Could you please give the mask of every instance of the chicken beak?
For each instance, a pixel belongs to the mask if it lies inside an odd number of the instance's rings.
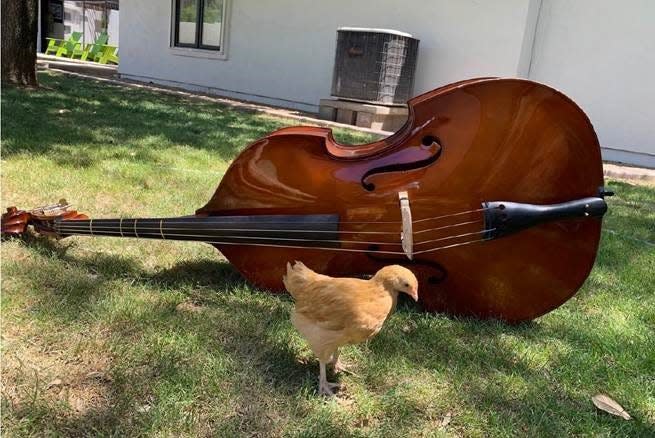
[[[418,288],[411,288],[409,294],[411,298],[415,301],[418,301]]]

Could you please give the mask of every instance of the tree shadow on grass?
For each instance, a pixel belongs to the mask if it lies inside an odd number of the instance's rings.
[[[170,268],[154,272],[147,271],[136,260],[119,255],[94,253],[90,256],[71,254],[70,247],[49,239],[28,234],[20,242],[40,256],[57,262],[53,269],[62,271],[56,275],[49,271],[33,276],[33,289],[30,293],[37,298],[32,307],[36,314],[62,324],[93,322],[96,303],[104,297],[112,283],[123,280],[159,293],[177,292],[186,296],[185,300],[208,311],[221,313],[221,324],[217,324],[202,313],[181,313],[164,305],[150,308],[147,320],[161,323],[163,331],[171,329],[166,327],[173,319],[181,332],[194,333],[217,340],[216,344],[206,345],[209,350],[216,348],[227,351],[243,366],[258,368],[262,377],[279,391],[288,394],[295,393],[304,385],[305,379],[314,374],[312,365],[304,365],[298,362],[296,352],[285,342],[283,334],[290,329],[288,322],[288,298],[283,296],[271,301],[269,295],[253,290],[243,298],[243,291],[250,286],[228,262],[204,259],[182,262]],[[126,326],[124,321],[118,321],[118,334],[123,327],[130,336],[139,336],[138,331],[146,329],[137,323]],[[43,264],[36,261],[33,266],[23,267],[34,273],[42,266],[48,267],[49,263]],[[151,367],[165,369],[168,365],[151,363]],[[54,306],[52,294],[56,295]]]
[[[288,303],[292,300],[285,294],[278,294],[272,302],[268,292],[253,290],[255,298],[244,300],[234,293],[249,287],[245,279],[228,262],[203,259],[196,261],[185,261],[173,267],[143,278],[143,281],[168,288],[184,290],[188,300],[198,306],[224,309],[228,312],[221,321],[220,327],[216,326],[210,321],[205,321],[208,325],[195,325],[196,330],[213,331],[220,342],[221,348],[227,349],[233,357],[246,366],[258,369],[260,376],[280,393],[287,394],[295,394],[307,384],[307,379],[315,380],[314,363],[303,364],[298,361],[297,351],[290,347],[287,341],[290,328]]]
[[[251,142],[283,126],[293,124],[289,121],[267,117],[246,109],[234,109],[220,104],[167,95],[146,90],[125,87],[49,73],[41,76],[41,81],[52,88],[29,91],[10,89],[3,91],[2,110],[5,115],[2,120],[4,159],[23,153],[51,156],[58,164],[76,167],[88,167],[102,157],[120,159],[138,159],[144,162],[157,162],[158,151],[177,146],[188,146],[216,154],[223,160],[230,160]],[[360,133],[340,133],[344,141],[365,141],[369,137]],[[139,156],[128,155],[136,149]]]
[[[536,322],[511,326],[495,321],[479,321],[467,318],[450,320],[436,317],[440,323],[436,328],[419,315],[410,315],[420,322],[406,334],[401,332],[402,324],[390,323],[395,328],[387,327],[369,345],[368,366],[375,367],[377,363],[411,363],[412,375],[423,376],[419,381],[428,386],[445,387],[445,398],[451,401],[443,410],[459,410],[463,407],[477,413],[492,430],[504,430],[509,434],[528,431],[537,436],[559,436],[575,434],[600,434],[613,432],[635,436],[651,436],[655,431],[655,426],[648,422],[647,411],[636,409],[636,400],[622,398],[615,392],[625,390],[629,394],[639,386],[638,373],[648,369],[647,359],[629,359],[630,368],[613,364],[611,358],[622,355],[631,356],[648,345],[624,337],[625,349],[606,351],[601,346],[605,335],[597,332],[597,325],[562,324],[557,327]],[[631,423],[598,412],[591,403],[591,395],[609,391],[636,417]],[[420,399],[395,395],[395,390],[392,395],[411,412],[429,412]],[[405,383],[401,379],[392,385],[402,387]],[[388,385],[380,385],[383,392],[389,392]]]
[[[592,354],[590,349],[603,342],[596,326],[578,323],[546,324],[536,322],[510,326],[497,322],[483,322],[470,319],[427,317],[406,306],[400,306],[398,319],[392,319],[388,327],[369,343],[366,363],[373,367],[377,363],[409,362],[416,372],[436,373],[458,391],[450,397],[482,416],[490,424],[508,431],[527,430],[547,435],[598,432],[611,430],[627,434],[650,434],[654,427],[640,418],[626,425],[608,417],[598,417],[588,399],[591,394],[580,394],[578,387],[587,390],[589,383],[576,382],[576,377],[558,375],[559,368],[590,367],[602,386],[602,380],[617,372],[601,362],[581,363],[580,352]],[[91,298],[103,293],[103,284],[126,277],[151,290],[179,290],[192,302],[207,311],[182,315],[167,307],[153,307],[148,318],[161,326],[161,331],[174,330],[212,339],[204,348],[213,353],[227,352],[234,361],[234,370],[244,369],[255,370],[262,380],[255,388],[271,388],[286,400],[301,392],[315,389],[317,367],[315,361],[299,364],[297,348],[289,344],[291,329],[288,320],[288,298],[271,299],[254,291],[243,294],[246,283],[228,263],[209,260],[185,261],[171,268],[151,273],[131,259],[115,255],[86,257],[72,256],[60,245],[44,239],[33,239],[25,243],[43,256],[59,258],[66,264],[98,276],[100,284],[86,291]],[[177,383],[184,357],[151,358],[147,365],[153,374],[145,374],[136,381],[111,383],[117,406],[106,412],[99,412],[61,423],[61,434],[70,430],[89,431],[95,418],[107,422],[103,430],[118,430],[134,418],[133,406],[126,404],[131,386],[148,387],[153,380]],[[266,412],[272,399],[255,391],[233,394],[235,402],[247,412]],[[90,309],[81,296],[65,297],[66,312],[60,306],[43,310],[69,318]],[[614,259],[623,249],[618,243],[605,242],[598,267],[622,274]],[[422,406],[410,396],[379,394],[393,405],[405,406],[408,412],[421,412]],[[541,345],[546,350],[552,342],[562,345],[554,354],[540,362],[532,357]],[[416,320],[416,327],[405,333],[399,321]],[[265,424],[251,418],[247,426],[254,430],[264,430]],[[138,336],[147,329],[134,323],[130,328],[130,336]],[[392,409],[391,417],[401,423],[417,420],[403,417]],[[515,348],[516,343],[530,346],[533,351],[528,353]],[[643,251],[634,251],[631,256],[635,262],[644,256]],[[626,351],[642,348],[626,343]],[[146,415],[138,421],[154,421]],[[576,426],[578,420],[587,426]],[[635,368],[644,367],[634,361]]]

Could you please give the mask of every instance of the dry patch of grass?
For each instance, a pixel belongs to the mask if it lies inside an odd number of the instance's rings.
[[[4,324],[3,331],[2,393],[4,408],[20,418],[30,421],[47,422],[50,426],[63,432],[75,430],[68,425],[81,422],[91,426],[86,419],[102,417],[104,413],[112,409],[112,391],[110,370],[112,358],[107,352],[106,333],[100,330],[93,334],[71,333],[69,329],[53,327],[48,333],[41,333],[38,324],[29,324],[26,320],[24,324]],[[4,315],[7,319],[12,320],[12,315]]]
[[[109,388],[107,384],[111,379],[108,375],[109,361],[106,355],[94,356],[88,353],[93,350],[102,351],[106,348],[102,343],[81,347],[82,339],[70,340],[77,343],[76,349],[80,348],[85,352],[82,356],[61,349],[56,345],[45,345],[35,334],[19,333],[6,333],[4,337],[5,347],[3,370],[3,394],[16,412],[31,408],[23,405],[39,401],[48,404],[64,403],[70,406],[74,415],[86,415],[89,410],[103,410],[109,407]],[[88,343],[88,339],[84,339],[83,343]]]

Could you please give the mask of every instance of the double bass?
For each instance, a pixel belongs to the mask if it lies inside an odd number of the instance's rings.
[[[280,129],[252,143],[233,161],[210,200],[192,215],[168,218],[89,219],[63,203],[28,211],[9,208],[2,218],[3,235],[21,235],[30,224],[39,233],[59,237],[78,235],[196,241],[212,244],[251,284],[272,291],[283,291],[282,278],[287,261],[300,260],[315,271],[333,276],[368,275],[389,264],[401,264],[412,270],[420,281],[420,302],[427,311],[519,322],[535,318],[561,305],[577,292],[592,269],[599,244],[603,214],[607,211],[599,142],[589,119],[573,101],[553,88],[529,80],[510,78],[478,78],[450,84],[409,100],[407,123],[390,137],[368,144],[348,146],[337,143],[328,127],[292,127]]]

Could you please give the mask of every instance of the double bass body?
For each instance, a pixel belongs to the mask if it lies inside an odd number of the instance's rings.
[[[341,248],[354,251],[336,251],[294,247],[255,247],[247,245],[215,245],[248,280],[261,287],[279,290],[286,261],[301,260],[314,270],[334,276],[372,273],[385,264],[400,263],[412,269],[419,277],[422,304],[429,310],[517,321],[534,318],[560,305],[577,291],[593,266],[600,236],[601,219],[596,217],[574,218],[546,222],[499,239],[483,240],[484,213],[480,209],[485,201],[503,200],[535,204],[553,204],[597,195],[603,181],[599,143],[589,120],[576,104],[558,91],[528,80],[483,78],[456,83],[417,97],[408,102],[410,118],[404,127],[389,138],[369,144],[350,147],[336,143],[329,129],[316,127],[284,128],[252,144],[232,163],[211,200],[196,212],[200,215],[295,215],[328,214],[338,216]],[[420,253],[411,260],[398,254],[400,212],[397,193],[407,191],[415,224],[414,235],[417,250],[439,246],[438,250]]]
[[[598,249],[602,217],[606,210],[600,149],[591,123],[578,106],[560,92],[529,80],[482,78],[454,83],[408,101],[409,119],[403,128],[385,140],[352,147],[336,143],[329,129],[314,127],[283,128],[253,143],[238,156],[227,171],[210,201],[191,216],[167,218],[91,218],[72,210],[66,201],[27,211],[9,208],[0,221],[2,235],[21,236],[30,226],[39,233],[60,238],[76,235],[196,241],[214,244],[243,275],[254,284],[271,290],[283,290],[282,278],[286,263],[299,259],[316,271],[333,276],[368,275],[389,264],[402,264],[414,271],[420,282],[420,299],[425,309],[515,322],[537,317],[562,304],[578,290],[590,272]]]

